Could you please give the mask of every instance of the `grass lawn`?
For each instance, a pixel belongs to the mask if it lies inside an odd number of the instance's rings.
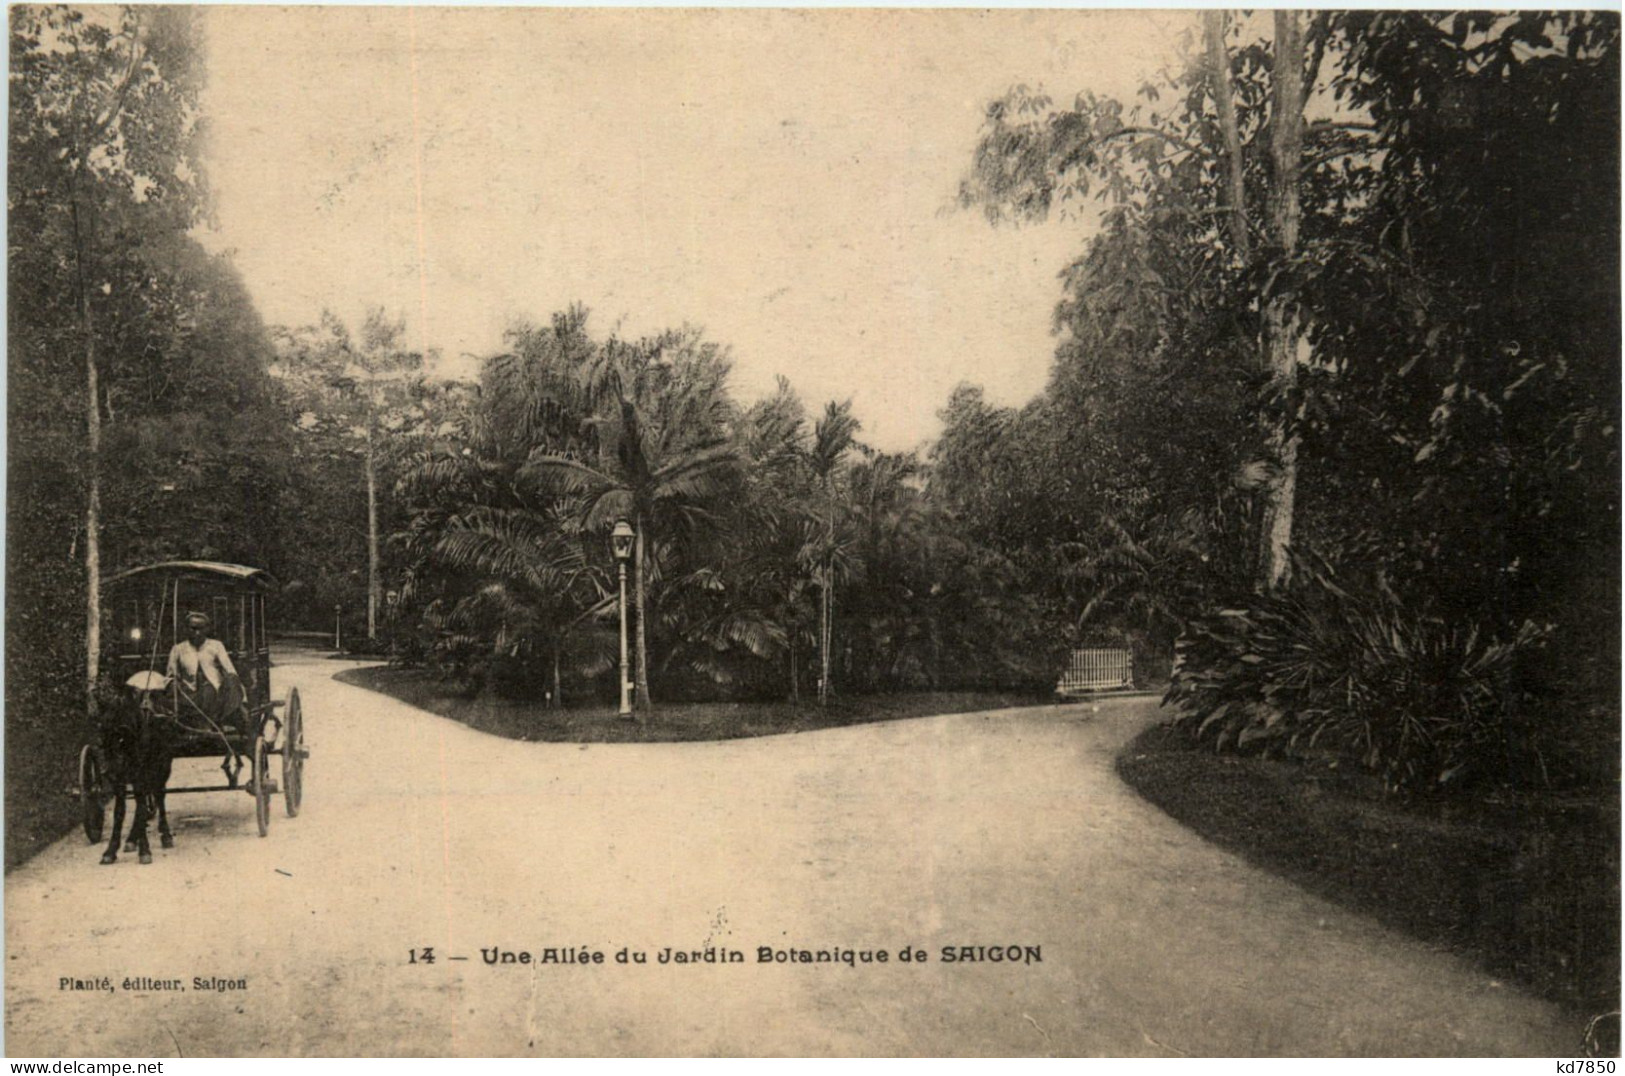
[[[487,733],[527,741],[614,743],[722,740],[808,731],[879,721],[1053,703],[1053,696],[1018,692],[930,692],[833,698],[825,709],[810,697],[797,704],[786,701],[754,702],[661,703],[642,723],[620,718],[612,706],[591,706],[555,710],[534,702],[515,702],[484,695],[471,698],[440,683],[422,670],[375,667],[341,672],[335,679],[384,694]]]
[[[1118,758],[1118,772],[1138,792],[1202,836],[1333,901],[1357,909],[1396,929],[1463,954],[1490,971],[1591,1016],[1618,1011],[1620,992],[1619,792],[1407,800],[1386,796],[1374,778],[1348,768],[1220,755],[1166,726],[1154,726],[1129,744]],[[1617,1015],[1606,1031],[1617,1037]]]

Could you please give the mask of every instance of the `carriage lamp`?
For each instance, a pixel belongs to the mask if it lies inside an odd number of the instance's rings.
[[[626,718],[631,717],[631,685],[629,677],[627,622],[627,563],[632,554],[636,534],[629,522],[623,519],[616,522],[611,534],[612,551],[618,564],[619,585],[620,671],[620,699],[619,716]]]
[[[139,643],[142,639],[143,635],[141,628],[137,626],[129,629],[128,634],[129,639],[133,642]]]

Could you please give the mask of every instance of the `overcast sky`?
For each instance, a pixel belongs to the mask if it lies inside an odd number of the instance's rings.
[[[443,351],[448,373],[471,374],[515,318],[541,319],[575,300],[590,306],[596,331],[638,334],[690,322],[733,349],[735,394],[750,401],[786,374],[810,405],[852,396],[869,442],[885,449],[910,448],[939,431],[936,414],[959,381],[982,383],[995,401],[1019,405],[1043,387],[1055,341],[1049,333],[1060,268],[1081,249],[1088,225],[1073,220],[1020,229],[989,227],[978,213],[951,208],[988,100],[1020,81],[1065,97],[1083,88],[1125,96],[1174,56],[1174,37],[1190,16],[1172,12],[530,10],[228,7],[210,9],[208,111],[218,224],[209,245],[229,249],[269,323],[309,323],[325,305],[355,324],[370,304],[404,316],[417,343]]]

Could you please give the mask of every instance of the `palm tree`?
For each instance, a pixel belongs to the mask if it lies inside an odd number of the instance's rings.
[[[1216,534],[1223,533],[1206,511],[1194,509],[1165,513],[1150,507],[1137,511],[1132,508],[1120,514],[1102,514],[1096,532],[1084,542],[1064,542],[1055,549],[1060,561],[1056,574],[1080,609],[1074,625],[1080,639],[1091,633],[1118,631],[1142,633],[1160,648],[1170,648],[1191,614],[1204,606],[1204,595],[1218,592],[1223,585],[1220,567],[1207,555]]]
[[[515,464],[454,448],[426,453],[402,479],[401,488],[416,504],[408,529],[396,536],[410,562],[402,597],[407,603],[420,599],[419,587],[438,594],[436,621],[465,633],[464,643],[499,653],[542,642],[552,652],[553,706],[562,706],[561,653],[574,627],[610,600],[607,580],[586,554],[577,525],[578,511],[570,502],[531,503],[519,496],[511,481]]]
[[[448,568],[486,579],[485,584],[457,603],[452,619],[500,624],[493,645],[499,649],[534,640],[546,644],[551,654],[554,708],[562,706],[561,654],[570,632],[587,614],[605,604],[608,587],[592,569],[563,512],[477,506],[451,520],[433,544],[430,556]]]
[[[846,469],[846,514],[853,548],[851,561],[863,572],[865,584],[849,612],[849,632],[859,633],[868,662],[867,682],[894,678],[906,656],[913,651],[916,639],[929,635],[938,628],[930,614],[930,584],[922,582],[928,573],[930,541],[922,523],[918,492],[910,483],[919,475],[919,462],[912,454],[888,454],[862,449],[862,458]]]
[[[838,536],[838,518],[841,514],[840,489],[842,476],[841,467],[847,454],[853,447],[860,424],[851,412],[851,400],[838,403],[830,402],[815,425],[812,445],[808,453],[807,462],[818,482],[822,496],[820,508],[822,531],[815,555],[818,581],[821,593],[819,630],[821,671],[818,694],[819,705],[826,705],[830,693],[831,653],[833,641],[834,591],[837,568],[846,568],[849,545]]]
[[[590,459],[543,450],[535,451],[520,472],[521,477],[580,499],[582,524],[588,531],[604,531],[619,518],[631,521],[636,533],[633,561],[636,634],[637,709],[642,713],[651,707],[647,634],[650,578],[675,551],[675,537],[707,518],[707,502],[726,488],[738,462],[724,385],[728,365],[720,350],[699,340],[697,333],[684,331],[630,344],[612,339],[597,349],[579,376],[580,391],[595,405],[589,424],[596,435]]]

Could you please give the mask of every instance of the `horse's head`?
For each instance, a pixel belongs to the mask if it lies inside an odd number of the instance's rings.
[[[161,723],[158,712],[159,701],[169,685],[169,678],[156,672],[144,671],[133,675],[121,686],[103,691],[99,699],[98,716],[103,747],[110,752],[123,755],[137,749],[144,743],[151,740]]]

